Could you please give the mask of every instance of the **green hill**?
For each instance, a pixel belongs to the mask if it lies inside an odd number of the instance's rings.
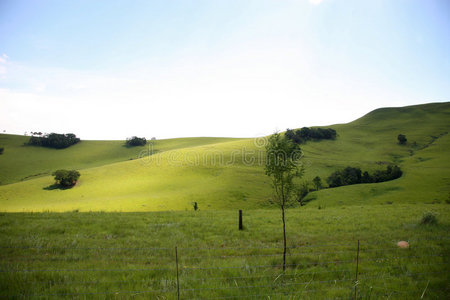
[[[193,202],[198,202],[200,209],[257,208],[269,206],[271,191],[268,178],[264,175],[263,164],[263,139],[216,139],[202,138],[163,140],[155,144],[156,154],[138,159],[141,149],[122,147],[123,142],[84,141],[79,144],[64,150],[55,150],[21,146],[27,137],[1,135],[1,141],[5,147],[5,153],[0,158],[3,183],[17,182],[0,186],[0,209],[4,211],[64,211],[75,210],[130,211],[191,210]],[[390,163],[397,163],[404,171],[402,178],[389,182],[341,187],[314,192],[309,195],[310,205],[332,206],[345,204],[380,203],[442,202],[449,200],[450,187],[449,170],[449,151],[450,103],[434,103],[407,107],[378,109],[351,123],[330,126],[338,131],[338,139],[330,141],[309,142],[302,146],[305,156],[303,160],[306,168],[304,179],[310,180],[318,174],[323,180],[335,170],[347,166],[355,166],[370,170],[381,169]],[[50,189],[54,179],[45,175],[58,168],[78,168],[82,175],[78,184],[70,190]],[[398,145],[397,136],[404,133],[408,139],[407,145]],[[41,177],[20,182],[16,181],[34,174],[41,174]]]
[[[30,137],[16,135],[0,134],[0,146],[5,148],[4,154],[0,156],[0,169],[5,171],[0,173],[0,184],[7,184],[43,176],[49,175],[55,170],[59,168],[72,169],[85,169],[128,160],[136,159],[143,155],[147,155],[149,147],[155,152],[161,152],[175,149],[228,141],[238,139],[222,138],[185,138],[158,140],[149,142],[147,146],[129,147],[125,146],[125,141],[82,141],[75,145],[65,149],[55,149],[32,146],[25,146]]]

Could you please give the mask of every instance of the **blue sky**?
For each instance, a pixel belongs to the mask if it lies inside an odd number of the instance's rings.
[[[228,136],[247,137],[267,134],[288,128],[348,122],[378,107],[407,105],[450,100],[450,2],[431,0],[362,1],[342,0],[287,0],[129,1],[34,1],[0,0],[0,130],[10,133],[22,133],[32,131],[55,132],[73,132],[84,139],[122,139],[132,135],[162,138],[190,136]]]

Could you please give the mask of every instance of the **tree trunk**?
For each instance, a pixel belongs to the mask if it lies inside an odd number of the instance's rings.
[[[283,272],[285,271],[286,265],[286,237],[285,220],[285,214],[284,205],[280,208],[282,208],[282,212],[283,230],[284,245],[283,254]]]

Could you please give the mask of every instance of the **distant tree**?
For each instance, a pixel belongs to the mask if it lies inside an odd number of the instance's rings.
[[[390,180],[393,180],[399,178],[403,175],[403,173],[400,168],[399,166],[395,165],[391,165],[387,167],[387,172],[391,173],[390,174]]]
[[[398,140],[399,144],[403,145],[406,144],[407,140],[406,136],[402,134],[399,134],[398,136]]]
[[[62,186],[63,187],[71,187],[75,185],[80,176],[79,172],[75,170],[67,170],[61,169],[52,173],[52,176],[54,176],[56,183]]]
[[[147,142],[145,137],[140,138],[136,136],[134,136],[130,138],[127,138],[126,143],[126,145],[131,146],[142,146],[146,144]]]
[[[344,185],[343,177],[340,171],[335,171],[327,178],[327,182],[330,188],[331,187],[338,187]]]
[[[66,148],[79,142],[80,142],[80,139],[76,137],[76,135],[72,133],[62,134],[52,133],[44,135],[40,132],[33,132],[29,140],[28,145],[39,146],[60,149]]]
[[[295,131],[291,129],[286,129],[285,136],[287,138],[293,140],[295,136]]]
[[[317,176],[313,179],[313,183],[316,190],[320,190],[322,187],[322,181],[320,177],[318,176]]]
[[[299,165],[299,161],[301,158],[301,151],[298,145],[294,143],[289,139],[276,133],[269,137],[266,147],[266,153],[265,172],[272,180],[272,184],[274,192],[274,200],[280,208],[282,213],[283,233],[284,248],[283,255],[283,272],[286,267],[286,251],[287,247],[286,236],[285,213],[285,208],[295,199],[294,196],[295,187],[293,181],[294,177],[301,177],[303,169]]]
[[[156,137],[152,137],[151,140],[154,141],[156,140]]]
[[[347,185],[357,184],[362,183],[374,183],[387,181],[396,179],[402,176],[402,172],[400,168],[396,165],[388,165],[385,170],[377,170],[371,175],[366,171],[361,175],[361,168],[349,167],[344,168],[346,169],[336,171],[331,174],[327,179],[327,183],[329,184],[329,187],[337,187]]]
[[[298,130],[286,129],[285,136],[292,141],[297,144],[301,144],[306,142],[310,140],[335,139],[337,136],[337,131],[331,128],[326,129],[322,128],[314,128],[304,127]]]
[[[373,179],[371,175],[366,171],[365,171],[362,176],[361,179],[361,183],[372,183],[373,181]]]
[[[402,176],[402,172],[400,168],[396,165],[388,165],[386,169],[387,170],[379,170],[374,173],[372,177],[373,177],[373,182],[382,182],[396,179],[401,177]]]
[[[356,184],[361,183],[362,172],[360,168],[350,167],[346,167],[343,171],[342,175],[344,180],[344,184],[347,185]]]
[[[301,206],[305,205],[304,199],[308,194],[310,190],[309,183],[308,181],[304,181],[298,185],[295,186],[294,192],[295,198],[297,201]]]
[[[3,154],[4,150],[4,147],[0,147],[0,155]]]

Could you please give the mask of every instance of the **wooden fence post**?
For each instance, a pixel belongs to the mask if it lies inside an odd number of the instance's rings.
[[[354,298],[355,300],[357,299],[357,295],[358,277],[359,259],[360,242],[358,239],[357,249],[356,266],[355,281],[355,285]]]
[[[175,246],[176,263],[176,267],[177,283],[177,299],[179,300],[180,298],[179,280],[179,276],[178,263],[178,255],[177,246]]]
[[[239,210],[239,230],[243,230],[243,225],[242,214],[242,210]]]

